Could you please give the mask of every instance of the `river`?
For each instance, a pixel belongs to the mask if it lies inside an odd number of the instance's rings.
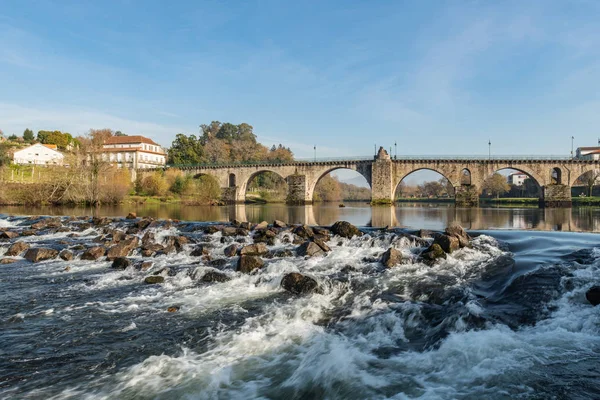
[[[69,262],[56,258],[34,264],[17,255],[13,264],[0,264],[0,399],[536,399],[600,399],[600,307],[589,305],[584,294],[591,286],[600,284],[600,237],[596,234],[600,217],[597,209],[480,208],[461,209],[445,205],[405,205],[395,208],[348,204],[346,208],[324,205],[308,207],[267,206],[205,207],[146,206],[96,209],[95,214],[121,217],[131,211],[148,216],[200,222],[160,223],[137,233],[138,238],[153,231],[157,243],[182,234],[191,241],[176,252],[144,258],[137,249],[130,257],[134,265],[119,271],[103,258],[93,261],[80,259],[82,250],[103,242],[109,232],[130,230],[132,222],[120,218],[103,227],[86,224],[89,220],[61,218],[61,228],[40,229],[37,236],[19,236],[2,244],[3,259],[9,243],[21,240],[32,246],[72,250],[76,257]],[[252,243],[251,235],[225,236],[222,232],[204,233],[207,223],[234,219],[253,222],[278,220],[326,225],[345,219],[361,227],[365,235],[349,239],[332,236],[328,254],[309,258],[293,255],[298,246],[288,242],[292,234],[283,228],[268,247],[272,256],[264,257],[265,266],[253,275],[236,272],[237,257],[224,256],[226,246]],[[419,257],[427,243],[405,234],[420,228],[440,230],[453,221],[462,224],[475,239],[467,246],[430,265]],[[91,209],[24,209],[3,207],[0,228],[21,234],[38,220],[19,215],[44,214],[90,215]],[[297,271],[317,279],[320,291],[296,296],[280,288],[283,274]],[[390,246],[400,251],[406,263],[387,269],[378,260]],[[222,282],[203,282],[203,275],[216,270],[229,278]],[[163,284],[144,284],[145,277],[155,273],[165,278]],[[192,255],[197,242],[209,249],[210,257]],[[141,261],[153,261],[148,271],[139,268]],[[288,249],[293,254],[277,255]],[[397,229],[374,228],[388,225]]]

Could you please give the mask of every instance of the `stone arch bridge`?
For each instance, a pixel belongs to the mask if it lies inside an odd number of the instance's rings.
[[[565,157],[504,157],[484,158],[456,157],[405,157],[392,159],[384,149],[380,148],[377,156],[367,159],[357,159],[322,161],[294,161],[279,163],[268,163],[219,165],[173,166],[168,168],[178,168],[194,176],[209,175],[215,178],[222,188],[223,201],[230,204],[244,203],[247,186],[256,175],[263,172],[272,172],[284,179],[288,185],[287,203],[292,204],[311,204],[317,182],[326,174],[339,169],[348,169],[356,171],[364,177],[371,188],[372,204],[393,204],[396,189],[400,182],[411,173],[423,169],[437,172],[446,178],[454,186],[457,205],[468,206],[477,205],[483,182],[496,172],[505,169],[512,169],[523,172],[536,181],[540,187],[540,205],[551,207],[571,205],[571,189],[576,179],[585,173],[600,168],[600,161],[572,159]]]

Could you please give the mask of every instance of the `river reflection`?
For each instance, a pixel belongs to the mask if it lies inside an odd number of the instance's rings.
[[[582,207],[566,209],[514,208],[505,207],[501,208],[482,207],[478,208],[458,208],[451,204],[442,204],[404,203],[396,207],[371,207],[364,203],[348,203],[347,207],[341,209],[336,205],[322,204],[310,206],[289,206],[282,204],[219,206],[185,206],[174,204],[131,205],[105,206],[95,209],[80,207],[0,207],[0,213],[20,215],[72,215],[123,216],[130,212],[136,212],[138,216],[147,216],[164,219],[174,219],[194,221],[230,221],[234,220],[254,222],[280,220],[289,223],[305,223],[311,225],[330,225],[339,220],[346,220],[358,226],[419,228],[432,229],[442,229],[454,221],[469,229],[479,230],[486,229],[552,230],[580,232],[600,232],[600,208]]]

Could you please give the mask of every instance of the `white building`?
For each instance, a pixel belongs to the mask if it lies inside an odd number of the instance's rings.
[[[114,163],[118,166],[136,169],[145,168],[154,168],[166,165],[167,154],[162,147],[150,139],[142,136],[114,136],[107,139],[103,144],[102,155],[103,159]]]
[[[600,147],[579,147],[576,151],[576,157],[577,159],[588,160],[599,160],[600,158]]]
[[[64,159],[64,155],[58,151],[56,145],[46,145],[38,143],[14,152],[13,161],[16,164],[48,165],[61,165]]]
[[[520,172],[516,172],[509,175],[508,176],[508,183],[512,185],[518,186],[522,186],[524,184],[525,180],[529,178],[530,177],[526,174]]]

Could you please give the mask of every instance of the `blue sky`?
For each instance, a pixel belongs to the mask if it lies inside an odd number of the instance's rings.
[[[284,143],[300,157],[312,157],[314,143],[320,158],[372,154],[374,144],[389,147],[398,141],[398,154],[487,154],[490,138],[493,154],[569,154],[573,134],[576,146],[595,145],[600,133],[600,1],[375,1],[371,2],[285,1],[54,1],[0,0],[0,127],[7,135],[25,130],[58,129],[76,134],[103,127],[146,135],[168,147],[176,133],[196,133],[198,125],[214,120],[251,123],[263,144]]]

